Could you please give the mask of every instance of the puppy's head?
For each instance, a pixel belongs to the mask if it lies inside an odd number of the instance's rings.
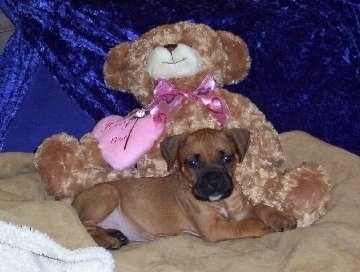
[[[241,129],[225,129],[219,130],[206,128],[187,134],[178,135],[166,138],[162,141],[161,146],[162,153],[167,163],[169,171],[174,165],[177,160],[179,168],[185,178],[188,187],[197,199],[205,201],[217,201],[225,198],[232,194],[233,186],[232,177],[237,163],[242,161],[248,148],[250,138],[250,134],[247,130]]]

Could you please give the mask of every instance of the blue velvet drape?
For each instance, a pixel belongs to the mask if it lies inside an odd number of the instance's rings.
[[[164,1],[155,0],[141,1],[78,1],[40,0],[34,1],[0,0],[0,7],[15,24],[16,30],[0,57],[0,150],[7,150],[5,143],[14,140],[9,138],[9,127],[14,124],[19,110],[32,82],[41,80],[36,72],[42,64],[58,84],[58,90],[73,99],[88,114],[90,119],[97,120],[108,114],[124,114],[139,105],[132,96],[109,90],[103,84],[102,68],[108,49],[119,43],[133,40],[146,31],[160,24],[186,20],[207,24],[216,29],[228,30],[242,37],[248,44],[253,61],[249,77],[240,84],[227,87],[232,91],[245,95],[258,105],[279,132],[296,129],[303,130],[328,142],[360,155],[359,141],[360,137],[360,6],[356,1],[285,0],[267,1],[208,1],[200,0],[193,2],[184,0]],[[28,139],[35,148],[40,139]],[[26,103],[30,115],[32,106]],[[83,127],[79,134],[88,129]],[[55,103],[69,103],[61,100]],[[80,120],[67,120],[74,123]],[[22,133],[20,127],[16,133]]]

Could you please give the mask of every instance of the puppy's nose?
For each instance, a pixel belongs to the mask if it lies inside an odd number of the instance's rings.
[[[168,44],[162,47],[166,48],[171,54],[174,50],[175,50],[178,45],[179,44]]]
[[[203,175],[202,180],[210,192],[214,192],[215,191],[221,186],[221,182],[223,181],[224,177],[222,174],[217,171],[212,171],[214,172],[208,172]]]
[[[193,188],[193,193],[195,197],[200,200],[207,201],[216,201],[227,197],[231,194],[233,189],[233,185],[231,179],[229,175],[226,171],[215,168],[216,169],[207,169],[206,171],[202,171],[197,180]]]

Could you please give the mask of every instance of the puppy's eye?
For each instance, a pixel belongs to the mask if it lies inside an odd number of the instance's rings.
[[[198,154],[194,154],[188,157],[187,158],[185,162],[186,167],[190,169],[195,169],[200,167],[200,160],[201,162],[200,155]]]
[[[223,165],[224,164],[229,164],[231,161],[232,163],[233,157],[232,155],[224,155],[222,158]]]
[[[198,161],[194,160],[190,160],[192,159],[188,160],[187,159],[186,163],[189,168],[197,168],[198,166]]]

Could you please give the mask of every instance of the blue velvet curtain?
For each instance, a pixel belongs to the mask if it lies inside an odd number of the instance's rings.
[[[207,24],[216,29],[224,29],[242,37],[248,44],[253,61],[251,70],[247,79],[241,83],[227,88],[249,97],[267,116],[279,132],[296,129],[304,130],[324,140],[360,155],[360,122],[360,5],[355,1],[319,1],[284,0],[270,1],[210,1],[198,0],[193,3],[185,0],[163,1],[76,1],[42,0],[34,1],[0,0],[0,7],[10,18],[17,28],[0,57],[0,150],[3,150],[8,129],[22,103],[31,83],[40,79],[35,76],[40,63],[58,83],[60,90],[73,99],[96,121],[109,113],[123,115],[139,105],[131,95],[110,91],[103,84],[102,68],[106,55],[110,48],[123,41],[132,41],[148,30],[158,25],[183,20]]]

